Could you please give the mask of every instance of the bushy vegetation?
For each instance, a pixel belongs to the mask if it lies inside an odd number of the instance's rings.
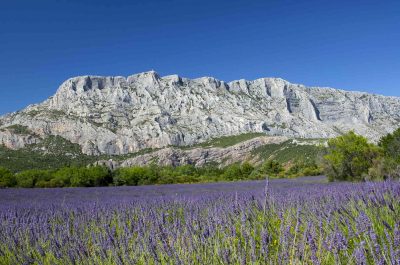
[[[15,174],[8,170],[0,167],[0,187],[14,187],[29,188],[38,187],[42,188],[55,187],[82,187],[105,186],[112,183],[112,178],[108,169],[101,167],[92,167],[88,168],[82,167],[68,167],[57,170],[41,170],[35,169],[23,171]]]
[[[328,140],[328,154],[324,157],[326,162],[325,164],[325,170],[328,176],[337,180],[361,180],[365,174],[367,174],[374,160],[380,156],[380,151],[378,147],[368,142],[366,138],[355,134],[354,132],[349,132],[348,134],[332,139]]]
[[[381,139],[379,143],[379,145],[383,150],[385,157],[393,160],[398,163],[400,163],[400,128],[391,134],[389,134]]]
[[[379,180],[389,178],[399,177],[400,173],[400,128],[392,134],[389,134],[381,139],[378,145],[370,143],[363,136],[357,135],[352,131],[339,137],[329,140],[323,162],[324,171],[331,181],[338,180],[358,181],[369,180]]]
[[[39,187],[43,188],[58,187],[85,187],[108,186],[129,186],[157,184],[196,183],[223,181],[250,180],[265,179],[267,176],[273,178],[294,177],[307,175],[310,176],[319,175],[322,171],[314,164],[306,164],[298,163],[285,167],[279,162],[272,160],[268,160],[259,166],[255,166],[247,162],[232,164],[220,169],[216,164],[211,164],[200,167],[195,167],[194,165],[168,166],[159,166],[155,164],[147,166],[138,166],[123,168],[111,171],[104,167],[97,166],[89,167],[64,167],[57,170],[51,169],[34,169],[22,171],[14,174],[5,168],[0,168],[0,187],[17,187],[28,188]]]
[[[0,167],[0,188],[3,187],[12,187],[16,185],[17,184],[16,181],[15,177],[12,172],[5,168]]]
[[[257,156],[264,160],[275,160],[283,164],[294,162],[300,162],[307,164],[314,163],[321,154],[324,149],[322,144],[316,144],[314,140],[312,143],[307,143],[305,139],[303,144],[296,143],[299,140],[289,140],[279,144],[270,144],[264,145],[254,149],[252,152],[252,155]]]

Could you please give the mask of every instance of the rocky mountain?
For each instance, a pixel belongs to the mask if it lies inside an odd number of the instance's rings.
[[[136,152],[143,149],[193,145],[223,136],[236,135],[245,133],[258,132],[271,136],[282,136],[292,138],[329,138],[350,130],[363,135],[374,141],[383,135],[392,131],[400,126],[400,98],[375,95],[359,92],[351,92],[329,88],[311,87],[290,83],[280,78],[261,78],[253,81],[239,80],[227,83],[210,77],[190,79],[175,75],[160,77],[154,70],[125,77],[80,76],[69,79],[61,85],[55,95],[42,103],[28,106],[23,110],[0,117],[0,143],[11,149],[19,149],[31,144],[37,144],[50,135],[59,136],[81,147],[83,153],[89,155],[122,155]]]

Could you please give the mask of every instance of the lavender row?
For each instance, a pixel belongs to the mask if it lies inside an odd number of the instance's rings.
[[[387,181],[378,183],[325,183],[319,178],[303,178],[303,179],[193,185],[180,185],[78,189],[57,189],[45,190],[13,189],[0,191],[0,264],[302,264],[400,264],[400,183]]]

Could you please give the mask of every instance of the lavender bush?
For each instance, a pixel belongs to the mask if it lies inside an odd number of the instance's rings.
[[[325,183],[323,178],[303,178],[294,180],[281,180],[228,183],[131,187],[45,189],[12,189],[0,190],[0,264],[400,264],[400,183],[387,181],[378,183]]]

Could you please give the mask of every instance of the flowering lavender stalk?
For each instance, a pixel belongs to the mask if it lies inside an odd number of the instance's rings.
[[[363,241],[362,241],[359,246],[355,249],[354,254],[355,260],[357,265],[366,265],[367,263],[367,261],[365,253],[364,246],[365,242]]]
[[[289,263],[318,264],[367,264],[396,264],[399,259],[399,248],[400,238],[397,203],[400,199],[400,182],[364,183],[337,183],[323,184],[308,178],[292,180],[284,179],[248,182],[187,185],[97,188],[87,189],[82,188],[42,190],[0,190],[0,264],[192,264],[196,265],[221,263],[240,264],[285,264]],[[273,200],[273,207],[269,207]],[[394,210],[389,208],[390,203]]]
[[[264,194],[264,198],[265,196],[264,201],[263,210],[264,216],[266,215],[267,203],[268,203],[269,193],[269,178],[267,175],[265,181]]]

